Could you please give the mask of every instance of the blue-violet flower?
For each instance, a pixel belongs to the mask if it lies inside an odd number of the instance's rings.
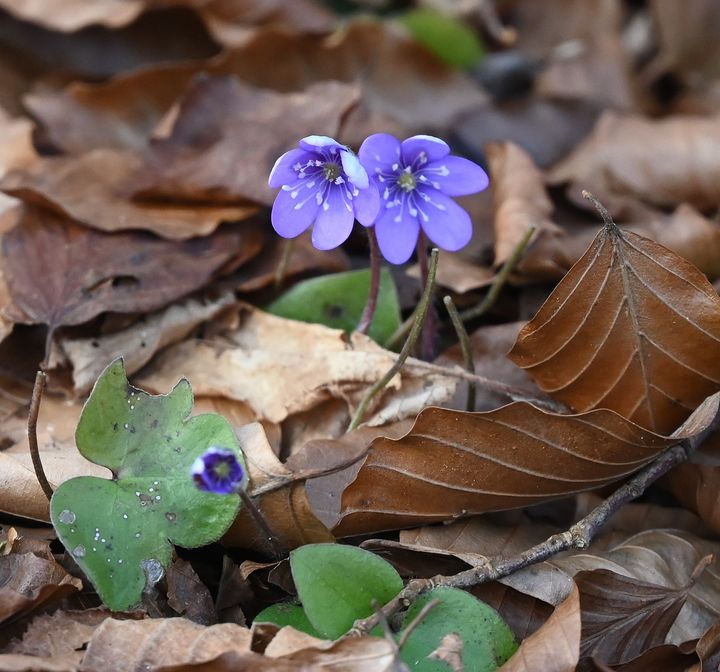
[[[383,255],[390,263],[401,264],[408,260],[416,246],[421,228],[435,246],[448,251],[455,251],[465,246],[472,237],[472,222],[467,212],[449,197],[466,195],[484,190],[489,184],[488,176],[480,166],[466,159],[450,155],[450,149],[446,142],[432,136],[422,135],[413,136],[401,142],[390,134],[373,134],[364,141],[359,151],[359,159],[371,177],[378,185],[382,200],[375,226],[378,244]]]
[[[244,476],[244,470],[237,458],[235,452],[229,449],[218,447],[211,447],[193,462],[191,469],[192,478],[199,489],[218,494],[233,494],[241,487]]]
[[[268,182],[272,188],[282,187],[273,204],[271,219],[275,232],[286,238],[295,238],[313,225],[312,244],[318,249],[325,250],[334,248],[342,244],[350,235],[355,219],[365,226],[372,225],[380,207],[379,195],[376,184],[369,180],[367,173],[354,153],[345,146],[326,136],[309,136],[300,140],[298,148],[288,151],[277,160],[270,174]]]

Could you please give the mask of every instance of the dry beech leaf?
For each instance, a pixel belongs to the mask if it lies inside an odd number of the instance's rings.
[[[34,125],[29,119],[21,117],[11,118],[0,106],[0,178],[9,170],[30,166],[39,159],[33,145],[32,136]]]
[[[538,313],[523,329],[508,357],[528,372],[543,390],[579,411],[601,408],[611,409],[653,432],[671,432],[707,397],[719,389],[720,383],[720,298],[705,276],[694,266],[661,245],[612,225],[603,227],[587,251],[560,282]]]
[[[162,618],[133,621],[108,618],[95,631],[88,645],[82,664],[82,669],[89,670],[111,669],[115,672],[137,672],[182,663],[196,663],[209,661],[226,652],[246,653],[250,651],[251,635],[248,629],[231,623],[202,626],[182,618]]]
[[[6,623],[24,616],[57,602],[82,589],[83,585],[81,580],[68,574],[61,566],[52,559],[41,558],[32,553],[23,553],[0,556],[0,623]]]
[[[332,80],[362,84],[364,106],[419,132],[431,127],[445,127],[461,113],[481,103],[484,97],[465,75],[445,64],[391,23],[356,21],[325,38],[270,29],[259,29],[241,45],[207,62],[156,65],[122,75],[102,85],[73,84],[61,92],[38,92],[26,96],[26,102],[33,115],[46,125],[52,143],[68,152],[79,153],[100,147],[141,148],[162,118],[197,73],[204,72],[213,75],[235,75],[249,84],[281,91],[305,90],[311,83]],[[277,68],[278,53],[283,55],[283,68]]]
[[[337,537],[370,533],[451,519],[460,516],[521,507],[600,487],[635,472],[680,438],[696,434],[715,419],[720,395],[716,395],[704,403],[672,438],[651,433],[611,411],[602,409],[576,415],[563,415],[546,412],[524,402],[517,402],[485,413],[467,413],[435,408],[424,409],[408,434],[398,440],[374,439],[354,481],[343,491],[339,509],[315,511]]]
[[[720,126],[717,117],[711,118],[679,116],[656,120],[635,116],[623,116],[607,111],[598,121],[593,133],[568,156],[551,170],[549,177],[552,183],[571,183],[572,197],[578,197],[581,189],[590,189],[612,212],[614,204],[629,199],[637,199],[660,206],[675,206],[685,202],[702,210],[716,207],[720,197]],[[662,155],[658,155],[658,147],[662,147]]]
[[[166,574],[168,606],[179,615],[195,623],[203,625],[211,625],[218,622],[213,599],[208,587],[201,581],[190,562],[178,557],[174,559]]]
[[[334,541],[333,537],[327,529],[315,516],[308,502],[302,476],[281,463],[270,446],[262,426],[257,422],[235,429],[247,462],[250,479],[250,494],[257,497],[255,501],[258,508],[276,537],[285,548],[291,549],[305,544]],[[233,547],[251,548],[263,552],[268,552],[268,544],[263,531],[257,527],[252,516],[243,508],[231,527],[222,540],[225,545]]]
[[[330,31],[335,27],[336,16],[322,5],[311,0],[296,0],[289,2],[282,0],[184,0],[184,4],[188,4],[198,11],[215,40],[227,47],[241,46],[248,38],[252,29],[259,25],[282,29],[291,32],[319,32]]]
[[[681,588],[672,589],[646,582],[633,577],[627,577],[608,570],[579,571],[574,578],[579,590],[582,616],[581,657],[590,656],[612,665],[628,662],[650,648],[663,644],[669,631],[686,601],[691,585]]]
[[[245,305],[241,310],[239,328],[221,333],[222,337],[210,342],[187,341],[166,349],[142,373],[138,383],[152,390],[168,389],[181,375],[187,377],[197,395],[224,397],[244,402],[252,408],[257,418],[279,423],[292,414],[308,410],[329,399],[341,398],[351,405],[357,402],[367,387],[381,377],[392,364],[395,355],[383,349],[366,336],[354,332],[348,337],[341,330],[279,318]],[[432,385],[426,385],[427,374],[423,370],[416,375],[406,374],[395,377],[380,400],[378,413],[368,420],[369,424],[387,422],[415,414],[431,400],[438,403],[452,395],[456,381],[441,375],[434,376]]]
[[[546,192],[542,174],[525,151],[516,145],[509,143],[491,143],[486,148],[492,183],[495,206],[495,264],[499,266],[506,262],[530,227],[536,228],[535,238],[558,238],[562,232],[551,220],[553,206]],[[518,272],[522,273],[526,262],[522,261],[515,267]],[[542,275],[543,268],[533,269],[534,276]],[[551,270],[555,267],[551,263]]]
[[[223,266],[241,254],[248,237],[252,246],[253,234],[241,228],[227,227],[208,237],[179,242],[162,240],[143,232],[106,234],[91,230],[35,207],[25,206],[20,224],[3,235],[0,260],[13,303],[7,312],[13,321],[29,324],[46,324],[53,328],[85,322],[105,311],[128,312],[156,310],[210,282]]]
[[[343,117],[359,100],[359,88],[337,82],[323,82],[312,85],[300,93],[279,93],[250,86],[231,76],[206,77],[194,81],[180,103],[169,137],[155,140],[145,154],[144,162],[132,180],[132,189],[136,197],[187,202],[235,203],[247,200],[271,206],[277,191],[268,187],[267,178],[278,156],[295,146],[300,137],[317,134],[335,137]]]
[[[128,180],[143,166],[140,155],[127,151],[97,149],[77,157],[54,157],[41,159],[25,170],[12,172],[0,182],[0,188],[6,193],[28,203],[39,205],[101,231],[111,232],[140,229],[150,231],[164,238],[179,240],[210,234],[224,221],[244,220],[258,211],[254,205],[239,203],[218,206],[205,204],[194,204],[190,207],[165,203],[138,203],[130,199]],[[222,171],[232,172],[225,164]]]
[[[573,585],[571,592],[556,608],[544,625],[539,630],[522,641],[516,652],[497,672],[536,672],[540,670],[544,672],[573,672],[579,660],[581,628],[580,603],[578,589]]]
[[[19,517],[45,522],[49,522],[48,500],[39,485],[33,469],[27,439],[27,417],[25,410],[5,420],[0,431],[0,443],[10,446],[0,452],[0,512]],[[87,460],[77,451],[74,438],[75,430],[82,408],[80,402],[67,402],[46,394],[42,400],[37,429],[38,442],[41,447],[43,464],[48,479],[53,485],[57,485],[74,476],[91,475],[106,478],[109,474],[108,470]]]
[[[126,373],[130,375],[141,369],[160,350],[187,337],[199,325],[213,318],[236,301],[231,293],[225,293],[214,299],[190,298],[183,302],[174,304],[159,312],[147,315],[142,320],[123,330],[107,334],[102,334],[94,338],[60,337],[57,344],[72,370],[73,388],[76,395],[88,392],[107,365],[118,357],[123,356]]]
[[[117,28],[132,22],[143,10],[146,0],[105,0],[101,2],[90,0],[37,0],[33,2],[17,3],[12,0],[0,0],[0,6],[5,10],[25,21],[36,23],[48,29],[66,32],[73,32],[90,25],[98,24],[113,28]]]

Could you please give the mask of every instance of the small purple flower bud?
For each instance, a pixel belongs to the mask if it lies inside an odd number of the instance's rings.
[[[191,475],[197,487],[202,490],[218,494],[231,494],[237,492],[241,486],[244,476],[244,469],[238,460],[235,452],[229,449],[218,447],[211,447],[193,462],[191,469]]]
[[[376,184],[369,180],[367,172],[353,152],[333,139],[325,136],[309,136],[299,141],[299,147],[286,152],[276,161],[268,180],[270,187],[281,189],[274,202],[271,215],[271,222],[276,232],[284,238],[294,238],[312,226],[312,243],[317,249],[326,250],[337,247],[347,240],[352,230],[355,219],[365,226],[371,226],[381,205]]]

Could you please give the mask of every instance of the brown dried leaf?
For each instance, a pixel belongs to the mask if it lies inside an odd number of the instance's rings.
[[[62,92],[38,92],[27,96],[26,102],[33,115],[47,125],[52,143],[69,152],[85,152],[99,147],[142,148],[162,118],[198,72],[214,75],[235,75],[249,84],[281,91],[300,91],[315,82],[334,80],[349,83],[356,82],[362,86],[364,104],[372,111],[417,131],[446,126],[461,113],[479,104],[484,97],[465,75],[446,65],[404,33],[389,23],[358,21],[349,24],[340,31],[324,38],[268,29],[259,30],[240,46],[208,62],[157,65],[122,75],[106,83],[97,85],[73,84]],[[278,54],[282,54],[283,68],[277,67]]]
[[[0,512],[11,515],[45,522],[49,522],[48,501],[37,481],[32,465],[27,439],[27,420],[25,408],[5,421],[0,432],[0,442],[11,446],[0,452]],[[50,483],[57,485],[74,476],[89,475],[108,477],[108,470],[86,460],[76,449],[74,438],[75,430],[82,408],[80,402],[67,402],[46,394],[41,406],[37,429],[38,441],[41,447],[44,468]]]
[[[246,306],[240,312],[240,325],[212,343],[188,341],[168,348],[144,370],[138,382],[151,390],[163,390],[181,375],[187,377],[197,395],[220,396],[245,402],[253,409],[257,418],[279,423],[292,414],[308,410],[328,399],[339,398],[351,405],[356,403],[368,385],[381,377],[393,363],[395,357],[362,334],[354,333],[348,337],[340,330],[279,318]],[[387,422],[413,415],[431,400],[437,403],[450,397],[454,391],[455,381],[439,374],[430,379],[434,384],[428,385],[426,372],[395,377],[380,401],[382,406],[368,424]],[[423,390],[419,391],[412,384],[416,379]]]
[[[123,330],[90,338],[83,338],[63,336],[58,339],[57,344],[72,370],[73,387],[75,394],[83,394],[89,391],[106,366],[118,357],[123,356],[127,375],[131,375],[147,364],[158,351],[187,337],[196,327],[219,314],[223,310],[236,302],[231,293],[224,293],[216,299],[207,301],[200,298],[191,298],[181,303],[176,303],[161,311],[147,315],[139,322]]]
[[[82,664],[83,670],[94,670],[111,669],[115,672],[137,672],[176,664],[199,663],[212,660],[225,652],[245,653],[250,651],[251,635],[248,629],[230,623],[202,626],[182,618],[164,618],[133,621],[108,618],[94,633],[88,645]]]
[[[486,150],[492,181],[495,206],[495,263],[498,267],[506,262],[530,227],[536,228],[535,238],[558,238],[562,232],[551,220],[553,206],[546,192],[542,174],[525,151],[513,143],[491,143]],[[516,267],[517,272],[522,272],[527,263],[522,261]],[[551,260],[547,260],[552,272],[555,267]],[[533,269],[533,273],[537,275],[541,269]]]
[[[0,259],[13,303],[8,312],[14,321],[29,324],[43,323],[53,328],[85,322],[105,311],[128,312],[155,310],[207,284],[222,267],[242,251],[248,236],[251,246],[254,236],[240,228],[228,227],[207,238],[197,238],[182,242],[165,241],[146,233],[106,234],[91,230],[32,206],[25,206],[20,224],[3,236]]]
[[[579,571],[574,578],[580,592],[582,620],[581,656],[591,656],[611,665],[628,662],[650,648],[663,644],[668,633],[687,598],[690,586],[678,589],[670,589],[607,570]]]
[[[577,587],[573,585],[572,590],[565,600],[557,606],[554,612],[541,628],[522,642],[514,655],[500,668],[497,672],[536,672],[541,669],[545,672],[573,672],[579,660],[581,628],[580,603]]]
[[[32,553],[0,555],[0,623],[6,623],[53,604],[82,589],[83,585],[81,580],[70,575],[54,560],[39,557]]]
[[[37,160],[38,156],[33,146],[32,137],[34,125],[30,120],[22,117],[12,118],[0,107],[0,177],[10,170],[29,166]]]
[[[131,22],[141,13],[146,0],[105,0],[101,3],[94,0],[37,0],[33,2],[17,3],[12,0],[0,0],[0,6],[6,11],[25,21],[36,23],[49,29],[67,32],[73,32],[90,25],[98,24],[113,28],[118,28]]]
[[[76,157],[55,157],[39,160],[26,170],[10,173],[0,183],[0,188],[6,193],[28,203],[39,205],[101,231],[112,232],[140,229],[150,231],[164,238],[179,240],[210,234],[224,221],[236,221],[246,219],[256,212],[257,208],[250,204],[233,204],[219,207],[205,204],[196,204],[190,208],[166,203],[148,204],[133,202],[130,198],[129,180],[142,166],[142,158],[133,152],[97,149]],[[224,164],[223,171],[232,172]]]
[[[720,200],[720,125],[717,118],[678,116],[657,120],[636,116],[623,116],[607,111],[598,121],[592,134],[576,148],[574,152],[551,170],[549,177],[552,183],[570,183],[571,196],[578,199],[581,189],[589,189],[612,211],[617,204],[634,199],[661,206],[676,206],[684,202],[703,210],[715,207]],[[662,155],[658,156],[658,147],[662,147]]]
[[[231,76],[201,78],[194,81],[181,102],[169,137],[155,141],[145,154],[144,162],[132,180],[132,191],[140,198],[194,202],[235,203],[248,200],[271,206],[277,193],[267,185],[267,178],[278,156],[296,145],[298,138],[313,134],[336,136],[342,119],[359,99],[359,88],[337,82],[323,82],[312,85],[300,93],[279,93],[252,87]]]
[[[207,587],[202,583],[190,562],[176,557],[167,571],[167,590],[168,604],[176,613],[193,622],[202,625],[211,625],[217,623],[218,619],[215,611],[213,599]]]
[[[342,495],[341,507],[332,531],[339,536],[367,533],[451,519],[458,516],[519,507],[597,488],[636,471],[675,441],[648,432],[610,411],[599,410],[579,415],[561,415],[544,412],[526,403],[517,402],[486,413],[465,413],[435,408],[425,409],[418,417],[411,431],[400,440],[376,439],[355,479]]]
[[[613,226],[606,226],[598,234],[589,249],[561,281],[535,317],[524,327],[508,356],[519,366],[527,370],[542,389],[579,411],[601,408],[612,409],[640,425],[658,432],[671,432],[707,397],[719,389],[720,383],[720,299],[704,275],[688,262],[657,243]]]

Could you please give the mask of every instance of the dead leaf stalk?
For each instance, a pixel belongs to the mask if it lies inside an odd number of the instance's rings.
[[[541,543],[515,555],[505,558],[490,558],[485,562],[460,573],[450,576],[439,575],[428,579],[414,579],[392,600],[383,607],[380,613],[386,618],[407,607],[420,595],[437,587],[467,588],[502,578],[534,564],[541,562],[569,549],[586,549],[608,519],[623,506],[638,497],[653,483],[677,465],[687,460],[696,446],[694,440],[690,439],[672,446],[606,499],[586,516],[565,531],[553,535]],[[376,626],[380,620],[377,613],[365,619],[358,621],[345,637],[363,636]]]
[[[50,500],[53,494],[53,490],[45,474],[40,455],[37,436],[37,425],[41,400],[46,382],[46,373],[40,368],[36,374],[31,400],[28,417],[28,442],[35,475],[42,489],[48,500]]]
[[[380,285],[381,257],[379,250],[374,225],[367,228],[370,258],[370,272],[371,272],[369,292],[367,302],[364,309],[356,330],[361,333],[367,334],[371,325],[376,309]]]
[[[530,242],[533,235],[536,230],[536,226],[529,226],[521,239],[517,244],[512,253],[500,270],[494,280],[487,294],[481,302],[476,306],[460,313],[461,321],[467,321],[478,318],[486,314],[495,303],[499,296],[510,275],[521,259]]]
[[[436,247],[431,252],[428,273],[428,278],[422,295],[411,331],[402,349],[394,363],[384,376],[374,383],[362,398],[347,430],[351,431],[359,425],[371,401],[389,382],[400,370],[412,351],[423,328],[428,311],[430,300],[435,283],[439,253]]]
[[[443,300],[458,338],[463,358],[465,370],[474,375],[475,369],[470,340],[456,307],[450,295],[446,295]],[[467,380],[467,394],[466,409],[469,413],[475,409],[476,390],[476,381]]]

